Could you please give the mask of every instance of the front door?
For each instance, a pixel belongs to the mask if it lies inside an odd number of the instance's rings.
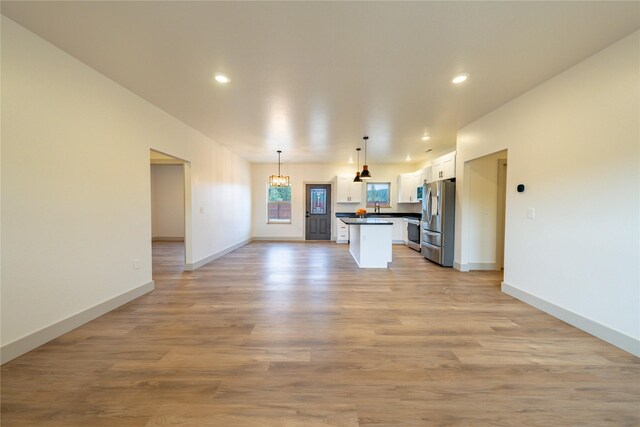
[[[306,203],[305,207],[306,215],[306,240],[331,240],[331,184],[306,184]]]

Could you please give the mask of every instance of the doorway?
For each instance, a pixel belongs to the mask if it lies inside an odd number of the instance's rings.
[[[188,162],[178,158],[150,149],[151,222],[152,268],[152,274],[175,272],[183,272],[189,259],[188,242],[188,223],[190,207],[187,202],[189,193]]]
[[[305,240],[331,240],[331,184],[306,184],[305,189],[305,217]]]
[[[465,267],[468,271],[473,270],[494,270],[501,271],[504,267],[504,246],[505,226],[507,150],[494,153],[465,162],[465,172],[464,177],[467,190],[464,249]]]
[[[496,243],[496,269],[504,270],[504,253],[505,231],[506,196],[507,158],[498,159],[497,186],[497,200],[498,204],[497,208]]]

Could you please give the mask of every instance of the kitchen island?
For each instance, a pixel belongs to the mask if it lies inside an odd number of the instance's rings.
[[[388,263],[392,261],[392,231],[393,223],[382,219],[364,218],[340,218],[340,220],[349,226],[350,246],[350,252],[360,268],[388,268]]]

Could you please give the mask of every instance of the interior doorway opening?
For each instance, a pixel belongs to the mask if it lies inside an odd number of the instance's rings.
[[[179,158],[154,150],[150,150],[151,213],[151,240],[153,261],[152,266],[152,275],[173,272],[183,272],[189,257],[189,245],[188,222],[190,207],[188,203],[189,185],[189,163]]]
[[[468,270],[493,270],[502,271],[504,266],[505,230],[506,203],[507,159],[507,150],[504,150],[469,161],[465,168],[465,179],[469,188],[468,199],[468,235],[466,239],[467,249],[467,264]]]
[[[497,210],[496,233],[496,269],[504,270],[505,237],[506,200],[506,192],[507,188],[506,184],[507,176],[507,159],[505,158],[498,159],[497,186]]]

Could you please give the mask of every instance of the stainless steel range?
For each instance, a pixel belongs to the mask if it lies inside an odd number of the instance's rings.
[[[421,247],[420,240],[421,242],[421,221],[417,219],[406,219],[407,223],[407,243],[409,247],[419,252]]]

